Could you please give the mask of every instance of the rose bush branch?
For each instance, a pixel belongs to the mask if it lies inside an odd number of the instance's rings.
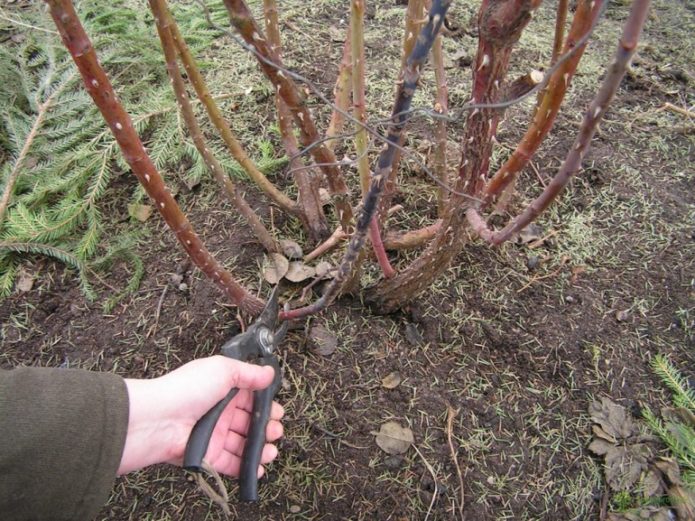
[[[70,0],[46,0],[51,14],[63,42],[73,59],[82,77],[85,87],[110,128],[127,162],[161,215],[195,265],[225,292],[232,302],[251,315],[257,315],[263,308],[264,302],[251,294],[210,254],[179,207],[147,153],[133,126],[130,118],[120,103],[105,72],[99,63],[94,49],[82,26]]]
[[[286,152],[289,158],[289,169],[293,174],[298,191],[298,206],[301,210],[299,216],[313,241],[317,242],[324,238],[328,235],[328,226],[319,195],[317,178],[312,171],[304,168],[303,162],[299,156],[299,147],[293,131],[292,116],[288,107],[280,95],[276,92],[275,98],[280,135]],[[264,0],[264,15],[266,31],[269,41],[278,57],[282,55],[281,37],[279,27],[277,6],[275,0]]]
[[[334,203],[339,221],[345,230],[351,230],[353,217],[348,188],[338,166],[334,153],[321,140],[305,98],[293,80],[272,64],[282,65],[280,58],[273,50],[271,44],[263,35],[246,4],[243,0],[224,0],[232,24],[248,46],[253,48],[259,64],[263,72],[270,81],[291,112],[296,125],[300,131],[302,146],[310,148],[311,155],[325,175]]]
[[[203,158],[206,165],[213,174],[214,178],[246,221],[256,237],[268,252],[280,252],[280,246],[251,207],[247,203],[239,189],[225,172],[222,166],[208,147],[195,115],[187,94],[185,84],[180,72],[177,57],[176,49],[170,29],[170,17],[167,16],[165,0],[149,0],[150,7],[154,16],[165,59],[167,71],[182,115],[187,128],[197,150]]]
[[[434,41],[442,26],[446,13],[450,6],[452,0],[434,0],[426,23],[420,32],[415,45],[407,61],[402,80],[399,84],[386,136],[386,143],[382,148],[378,158],[376,167],[371,177],[371,182],[353,233],[336,275],[327,288],[321,298],[311,305],[285,312],[281,315],[287,319],[304,317],[320,311],[332,303],[339,294],[344,282],[350,277],[355,263],[364,244],[369,226],[377,211],[380,196],[391,170],[395,153],[403,131],[410,117],[409,109],[420,78],[421,69],[428,56]]]

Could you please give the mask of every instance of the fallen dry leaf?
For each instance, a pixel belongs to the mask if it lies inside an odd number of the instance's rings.
[[[315,276],[315,270],[313,267],[305,265],[302,261],[294,261],[289,263],[289,265],[285,278],[295,283],[300,282]]]
[[[149,218],[152,213],[153,209],[151,205],[133,204],[128,204],[128,210],[129,216],[136,219],[141,222],[145,222]]]
[[[405,453],[414,441],[414,437],[412,431],[406,427],[401,427],[396,421],[389,421],[382,425],[379,432],[376,435],[376,442],[379,447],[387,453],[392,455],[396,455]]]
[[[670,501],[677,513],[679,520],[695,520],[695,489],[679,485],[675,485],[668,488],[668,494]]]
[[[323,356],[328,356],[334,353],[337,348],[337,338],[335,334],[330,331],[324,326],[320,324],[312,325],[309,335],[310,344],[314,351]]]
[[[635,444],[624,446],[617,446],[603,439],[594,439],[589,446],[589,450],[598,455],[603,455],[605,459],[605,470],[606,481],[613,491],[621,491],[630,489],[640,478],[642,471],[647,468],[650,452],[647,446],[643,444]]]
[[[644,498],[657,497],[661,497],[665,492],[665,490],[661,474],[658,470],[653,469],[649,469],[644,475],[642,479],[641,486],[639,487],[642,493]]]
[[[519,241],[523,244],[527,244],[537,240],[541,239],[543,231],[541,227],[535,223],[531,223],[519,232]]]
[[[285,256],[289,259],[301,259],[303,256],[303,251],[301,247],[297,242],[287,239],[281,239],[280,242],[280,246]]]
[[[315,268],[316,276],[320,278],[326,278],[331,276],[331,273],[334,268],[329,262],[325,261],[320,261]]]
[[[276,284],[287,274],[289,267],[289,261],[282,254],[276,253],[271,253],[265,257],[262,272],[264,279],[271,284]]]
[[[603,430],[610,436],[619,440],[628,438],[637,433],[637,427],[626,409],[607,398],[603,397],[600,403],[596,400],[589,406],[589,412],[594,422],[600,425]]]
[[[34,275],[23,269],[22,268],[19,272],[17,280],[16,285],[17,290],[24,293],[29,291],[33,288],[34,280]]]
[[[382,386],[387,389],[393,389],[397,387],[401,382],[402,378],[399,372],[393,372],[388,375],[382,379]]]

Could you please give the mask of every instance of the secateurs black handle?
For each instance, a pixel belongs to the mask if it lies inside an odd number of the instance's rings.
[[[253,409],[242,457],[239,480],[240,486],[240,500],[245,501],[257,501],[257,471],[266,439],[265,435],[273,400],[280,386],[281,372],[277,358],[273,353],[277,345],[283,338],[287,330],[287,322],[275,332],[278,320],[278,288],[276,287],[269,298],[268,303],[256,322],[243,333],[237,335],[226,343],[221,350],[224,356],[242,361],[272,366],[275,373],[273,381],[266,389],[255,391]],[[237,388],[230,390],[227,396],[210,409],[194,426],[185,449],[183,465],[185,469],[195,472],[201,472],[203,459],[208,447],[210,438],[223,411],[238,392]]]
[[[254,391],[254,398],[252,416],[242,455],[239,479],[239,496],[242,501],[253,502],[258,501],[258,469],[260,464],[262,452],[266,442],[266,431],[273,400],[281,384],[281,375],[277,357],[260,358],[259,365],[271,365],[275,371],[274,381],[265,389]]]
[[[226,397],[221,400],[202,417],[195,425],[188,440],[184,454],[183,467],[187,470],[194,472],[203,472],[202,462],[208,447],[210,439],[221,414],[229,403],[238,394],[239,389],[234,388],[229,391]]]

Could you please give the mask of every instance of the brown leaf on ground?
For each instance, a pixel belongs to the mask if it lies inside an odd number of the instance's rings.
[[[665,492],[664,482],[658,469],[651,468],[644,474],[640,489],[641,489],[643,497],[647,498],[652,497],[661,497]]]
[[[141,222],[145,222],[149,218],[153,211],[153,207],[149,205],[137,204],[128,204],[128,210],[129,216],[136,219]]]
[[[405,453],[414,441],[414,437],[412,432],[409,428],[400,426],[396,421],[389,421],[382,425],[379,432],[376,435],[376,443],[380,448],[389,454],[396,455]]]
[[[667,507],[647,506],[631,510],[627,512],[615,513],[610,513],[607,518],[607,521],[673,521],[671,516]]]
[[[297,242],[287,239],[281,239],[280,244],[281,248],[285,256],[289,259],[300,259],[304,256],[301,246]]]
[[[643,470],[647,469],[650,450],[643,444],[635,444],[626,446],[613,446],[605,453],[605,474],[608,485],[615,491],[628,490],[639,480]]]
[[[17,290],[23,293],[30,291],[33,287],[34,281],[34,275],[30,273],[24,269],[20,269],[17,279],[16,286]]]
[[[595,423],[599,424],[605,433],[619,440],[628,438],[638,432],[634,422],[625,408],[617,404],[608,398],[603,397],[600,403],[596,400],[590,405],[589,410],[592,419]]]
[[[312,326],[309,335],[310,345],[314,351],[323,356],[329,356],[334,353],[337,348],[337,339],[336,335],[327,329],[324,325],[318,324]]]
[[[289,267],[289,262],[286,257],[278,253],[271,253],[265,256],[262,272],[264,279],[271,284],[276,284],[287,274]]]
[[[306,265],[300,261],[289,262],[288,270],[285,277],[292,282],[301,282],[307,279],[314,277],[316,273],[314,268]]]
[[[671,503],[676,511],[679,520],[695,520],[695,489],[683,486],[676,485],[669,487],[667,492]]]
[[[402,378],[399,372],[392,372],[382,379],[382,386],[387,389],[393,389],[397,387],[401,382]]]
[[[655,463],[655,465],[668,481],[669,484],[676,485],[681,485],[682,482],[679,465],[676,461],[672,459],[660,458]]]
[[[330,263],[326,261],[320,261],[315,268],[317,278],[328,278],[332,277],[332,273],[331,273],[334,269]]]

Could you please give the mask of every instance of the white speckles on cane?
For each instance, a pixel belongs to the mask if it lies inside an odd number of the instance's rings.
[[[488,66],[490,62],[490,56],[486,54],[484,54],[480,65],[478,69],[479,70],[480,70]]]
[[[593,116],[595,118],[597,118],[601,112],[602,108],[600,107],[596,107],[594,111]]]
[[[191,245],[191,241],[190,240],[186,240],[186,244],[189,245]]]
[[[145,176],[144,177],[146,182],[149,183],[151,178],[149,174],[145,174]]]
[[[164,202],[160,202],[160,208],[164,209],[165,208],[165,204]]]
[[[93,87],[97,87],[99,86],[99,82],[95,79],[93,79],[92,78],[91,83]]]
[[[123,128],[122,124],[120,122],[116,122],[115,124],[115,128],[118,130],[122,130]]]

